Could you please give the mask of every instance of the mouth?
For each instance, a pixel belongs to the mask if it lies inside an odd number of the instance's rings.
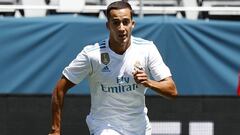
[[[127,38],[127,34],[120,34],[119,37],[120,38],[124,39]]]

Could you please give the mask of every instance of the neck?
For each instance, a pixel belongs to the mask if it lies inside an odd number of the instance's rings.
[[[120,43],[116,42],[115,41],[110,39],[109,41],[109,45],[110,49],[116,53],[121,55],[125,53],[125,52],[129,47],[131,44],[131,40],[127,41],[129,42],[124,42]]]

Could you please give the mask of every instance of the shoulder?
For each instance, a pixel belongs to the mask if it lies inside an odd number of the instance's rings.
[[[101,41],[91,45],[86,45],[83,49],[84,52],[87,53],[93,53],[98,52],[102,49],[106,48],[106,40],[103,40]]]
[[[152,42],[154,41],[147,40],[142,38],[136,37],[132,37],[132,43],[135,47],[136,48],[141,49],[139,50],[144,50],[144,52],[151,52],[151,51],[156,49],[156,45]]]
[[[132,42],[134,45],[145,46],[149,46],[154,45],[152,41],[141,38],[137,37],[132,37]]]

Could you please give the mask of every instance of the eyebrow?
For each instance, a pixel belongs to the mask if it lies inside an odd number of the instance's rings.
[[[111,20],[119,20],[121,19],[117,18],[112,17]],[[132,19],[127,17],[122,19],[123,20],[128,19],[126,20],[130,20]]]

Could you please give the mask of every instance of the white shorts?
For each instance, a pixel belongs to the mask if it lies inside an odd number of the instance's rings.
[[[103,121],[101,121],[93,119],[91,115],[88,115],[86,119],[87,124],[89,129],[90,135],[136,135],[136,134],[138,135],[139,133],[130,133],[126,131],[122,128],[117,126],[112,125]],[[142,135],[151,135],[151,126],[147,126],[147,128],[145,132],[146,133],[140,133]]]

